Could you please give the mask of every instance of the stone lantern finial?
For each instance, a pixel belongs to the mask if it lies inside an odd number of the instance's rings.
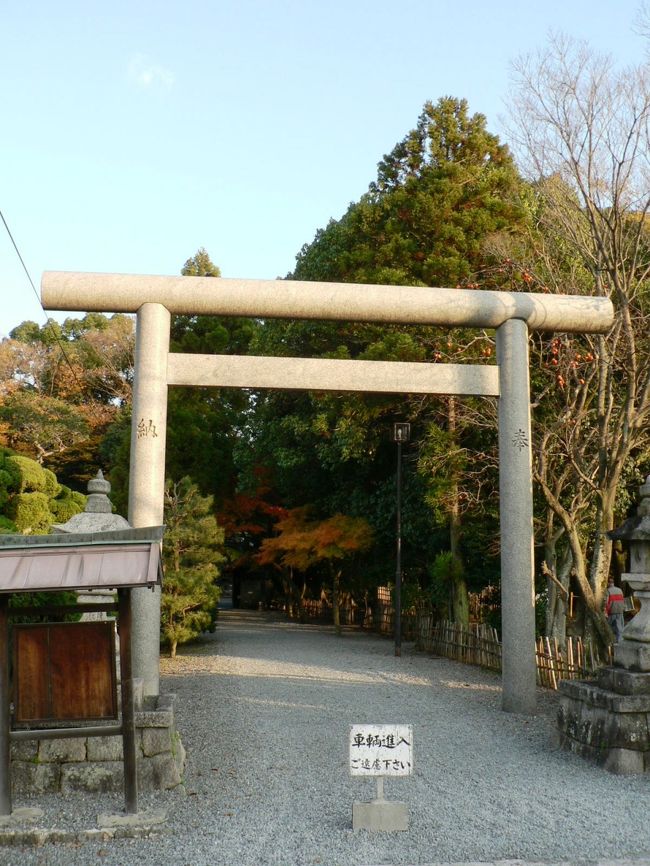
[[[84,512],[73,515],[65,524],[54,524],[52,528],[55,532],[70,533],[80,533],[114,531],[129,528],[130,524],[124,517],[112,513],[112,505],[108,495],[111,489],[110,483],[105,479],[100,468],[95,477],[90,480],[87,485],[88,495]]]
[[[90,480],[87,485],[88,495],[85,510],[86,513],[112,513],[112,506],[108,496],[111,489],[110,483],[104,479],[103,472],[99,469],[95,478]]]

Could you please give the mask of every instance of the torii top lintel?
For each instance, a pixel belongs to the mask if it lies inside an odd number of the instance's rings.
[[[613,323],[613,307],[609,299],[601,297],[506,292],[445,288],[293,281],[67,272],[44,272],[40,286],[44,309],[134,313],[145,303],[161,304],[172,314],[339,320],[495,328],[510,319],[523,319],[531,330],[605,333]]]

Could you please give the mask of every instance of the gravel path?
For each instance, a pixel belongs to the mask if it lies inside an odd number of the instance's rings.
[[[125,866],[168,864],[183,866],[342,866],[512,860],[591,862],[650,856],[650,778],[614,776],[551,746],[557,695],[539,690],[539,714],[531,719],[501,712],[500,677],[479,669],[416,653],[406,643],[401,659],[395,659],[391,641],[349,630],[338,639],[328,627],[292,625],[266,614],[223,611],[216,633],[183,650],[175,661],[162,659],[162,690],[178,694],[178,725],[188,756],[184,790],[140,797],[140,809],[164,809],[169,817],[161,834],[147,839],[47,844],[40,848],[0,848],[0,864],[52,866],[97,863]],[[348,776],[347,734],[350,723],[401,723],[414,725],[415,775],[386,781],[386,798],[405,800],[410,812],[410,830],[399,835],[351,831],[352,802],[373,799],[375,781]],[[42,827],[92,828],[99,812],[118,812],[124,807],[121,795],[40,797],[32,804],[45,809]]]

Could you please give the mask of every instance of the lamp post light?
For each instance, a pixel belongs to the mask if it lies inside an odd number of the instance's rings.
[[[401,445],[410,440],[410,423],[394,423],[393,434],[393,439],[397,444],[396,504],[396,572],[395,595],[395,618],[394,625],[395,647],[395,656],[401,656],[401,588],[402,578],[401,555],[401,474],[402,460]]]

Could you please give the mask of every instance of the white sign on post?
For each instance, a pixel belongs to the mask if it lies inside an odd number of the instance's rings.
[[[413,771],[413,731],[411,725],[352,725],[350,729],[349,754],[350,774],[354,776],[404,776],[411,775]]]

